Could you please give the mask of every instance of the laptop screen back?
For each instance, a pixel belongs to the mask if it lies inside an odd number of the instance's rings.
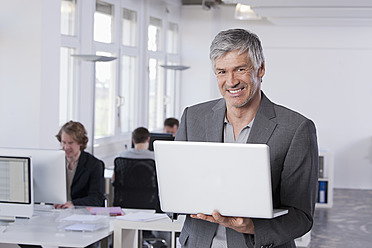
[[[215,210],[226,216],[233,216],[267,218],[273,218],[270,160],[269,147],[264,144],[210,143],[212,142],[154,141],[154,148],[159,188],[159,194],[162,211],[167,212],[194,214],[199,213],[210,214]]]

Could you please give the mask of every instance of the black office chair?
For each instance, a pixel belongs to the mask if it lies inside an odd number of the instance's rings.
[[[151,159],[136,159],[117,157],[114,161],[114,167],[115,179],[113,183],[114,189],[114,195],[113,206],[119,206],[123,208],[144,209],[152,209],[161,214],[160,203],[158,193],[158,186],[155,165],[155,161]],[[160,247],[167,247],[167,242],[163,239],[156,238],[149,232],[143,231],[143,243],[144,247]]]

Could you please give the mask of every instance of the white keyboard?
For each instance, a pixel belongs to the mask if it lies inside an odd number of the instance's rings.
[[[53,205],[47,205],[35,204],[34,206],[34,210],[39,211],[50,211],[55,209]]]

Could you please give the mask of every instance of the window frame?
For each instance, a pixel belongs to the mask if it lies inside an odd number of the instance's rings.
[[[61,40],[60,51],[62,47],[63,48],[72,49],[77,53],[80,49],[80,45],[79,36],[81,28],[80,29],[81,22],[80,18],[81,4],[80,5],[81,0],[75,0],[75,25],[74,30],[75,32],[71,35],[61,34]],[[72,113],[69,113],[65,120],[58,119],[60,124],[65,121],[70,121],[66,119],[78,119],[79,114],[78,103],[78,98],[80,94],[80,89],[78,83],[79,78],[80,64],[74,61],[72,71],[73,75],[72,76],[72,82],[68,82],[73,85],[72,86],[73,96],[71,98],[73,101],[71,109],[72,109]],[[61,99],[59,99],[59,112],[61,108]],[[60,62],[61,64],[61,57]]]
[[[149,109],[148,105],[149,83],[148,61],[151,56],[162,61],[161,64],[166,64],[169,59],[169,55],[165,52],[166,48],[166,31],[170,21],[177,24],[180,34],[181,30],[179,15],[180,9],[180,4],[171,3],[167,0],[154,0],[150,3],[145,0],[100,0],[100,2],[113,4],[112,43],[99,42],[94,40],[94,23],[93,19],[95,11],[96,0],[76,0],[76,20],[75,35],[71,36],[61,34],[61,47],[66,47],[75,49],[75,54],[96,54],[97,51],[108,52],[117,58],[115,62],[115,95],[118,96],[120,92],[122,63],[121,59],[123,55],[137,58],[136,65],[137,69],[136,74],[136,79],[134,83],[134,106],[133,127],[140,126],[148,126],[149,122]],[[91,105],[93,100],[92,89],[92,85],[94,68],[94,63],[85,62],[76,60],[74,64],[75,70],[74,81],[74,113],[72,119],[83,122],[88,132],[88,136],[91,140],[92,123],[93,109]],[[137,28],[136,47],[122,45],[122,21],[124,8],[133,11],[137,12]],[[162,51],[157,54],[147,51],[147,29],[150,16],[161,19],[163,24],[161,41]],[[119,122],[119,108],[114,106],[115,112],[114,131],[113,135],[94,139],[95,146],[103,146],[108,144],[130,139],[131,131],[125,132],[121,132]],[[180,61],[180,54],[171,54],[170,56],[175,63]],[[176,100],[177,106],[173,107],[175,112],[174,116],[178,115],[179,93],[177,93]],[[164,74],[163,80],[166,86],[165,70],[162,68],[157,69]],[[178,14],[169,15],[168,11],[170,9],[178,11]],[[178,39],[178,47],[180,50],[180,44],[181,36]],[[84,24],[84,28],[80,27]]]

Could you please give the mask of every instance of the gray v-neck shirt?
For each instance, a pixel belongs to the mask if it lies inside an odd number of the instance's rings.
[[[246,126],[242,129],[238,136],[236,140],[235,140],[233,127],[231,123],[230,124],[225,116],[224,127],[224,143],[245,143],[247,142],[254,119]],[[219,225],[215,234],[214,239],[213,237],[211,248],[227,248],[226,229],[223,225]]]

